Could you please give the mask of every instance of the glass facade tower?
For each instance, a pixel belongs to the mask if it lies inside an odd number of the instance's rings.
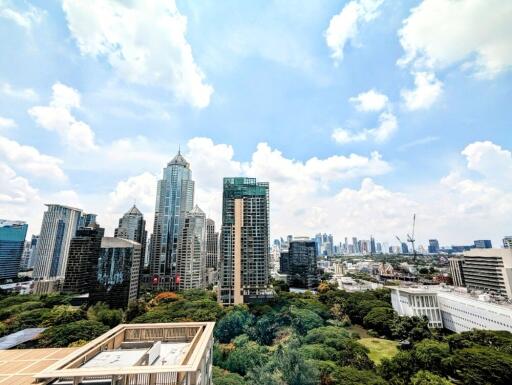
[[[16,278],[20,267],[20,263],[25,243],[25,240],[28,226],[25,222],[17,221],[13,221],[0,219],[0,279],[9,279]]]
[[[163,179],[158,182],[153,233],[152,238],[152,246],[150,260],[150,271],[152,275],[152,284],[154,289],[163,290],[176,290],[176,254],[180,229],[186,212],[192,210],[194,197],[194,184],[189,164],[179,151],[176,156],[171,160],[163,170]]]

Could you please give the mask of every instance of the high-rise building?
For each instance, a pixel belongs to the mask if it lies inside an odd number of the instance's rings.
[[[82,213],[79,220],[78,227],[78,228],[85,227],[89,227],[95,223],[96,223],[97,219],[97,214],[89,213]]]
[[[371,254],[375,254],[377,250],[376,249],[376,245],[375,240],[372,235],[372,237],[370,239],[370,252]]]
[[[475,240],[474,243],[474,248],[482,248],[486,249],[488,248],[492,248],[492,244],[491,240]]]
[[[20,271],[29,269],[28,268],[28,264],[30,259],[30,242],[26,241],[24,242],[24,246],[22,254],[20,261],[20,265],[19,267]]]
[[[146,226],[146,222],[144,219],[143,215],[138,208],[134,204],[119,220],[119,226],[115,229],[114,236],[116,237],[134,241],[141,244],[141,254],[139,271],[141,275],[144,268],[146,252],[147,235]]]
[[[409,254],[409,251],[407,243],[403,242],[401,244],[401,253],[404,254]]]
[[[506,248],[512,248],[512,236],[505,236],[503,239],[503,246]]]
[[[219,302],[225,305],[248,303],[264,299],[272,296],[272,292],[269,286],[269,185],[265,182],[257,182],[255,178],[235,177],[237,178],[224,178],[223,187],[222,226],[221,235],[219,285]]]
[[[16,278],[19,271],[21,259],[23,253],[28,225],[24,222],[20,221],[15,221],[0,219],[0,280]]]
[[[317,265],[316,243],[306,238],[295,238],[291,243],[290,241],[288,258],[289,262],[288,271],[288,281],[291,286],[302,288],[313,288],[317,286],[319,281],[319,277]]]
[[[468,289],[480,290],[502,296],[512,299],[512,249],[478,249],[474,248],[469,251],[464,252],[464,262],[462,268],[465,284]]]
[[[66,206],[55,204],[47,204],[47,210],[44,214],[39,239],[37,243],[37,261],[34,269],[33,276],[36,280],[45,280],[49,279],[62,278],[66,271],[69,246],[72,238],[75,236],[82,210]]]
[[[32,235],[32,237],[30,243],[30,252],[29,259],[27,267],[29,269],[33,269],[35,265],[37,257],[37,243],[39,239],[39,235]]]
[[[101,301],[107,303],[112,307],[121,308],[125,308],[129,301],[137,298],[139,281],[139,274],[141,251],[141,245],[135,241],[113,237],[103,237],[101,241],[101,246],[100,255],[96,265],[91,268],[96,272],[96,278],[92,285],[89,295],[90,301],[93,303]]]
[[[208,218],[206,222],[206,227],[207,231],[206,240],[207,249],[206,266],[208,268],[212,268],[217,270],[218,264],[218,252],[219,234],[215,230],[215,221]]]
[[[202,288],[206,288],[206,217],[204,212],[196,205],[192,210],[186,213],[182,223],[177,250],[177,268],[176,283],[179,290]]]
[[[72,238],[69,248],[68,259],[62,290],[67,293],[75,293],[80,294],[89,293],[91,290],[96,278],[96,269],[101,249],[101,243],[104,233],[104,229],[99,227],[95,222],[91,222],[89,227],[83,227],[78,229],[75,237]]]
[[[360,251],[358,245],[358,241],[356,237],[354,237],[352,238],[353,252],[355,253],[359,253]]]
[[[189,164],[178,150],[177,155],[171,160],[163,170],[163,178],[158,182],[152,243],[152,247],[150,259],[150,270],[153,277],[152,282],[155,288],[167,290],[176,288],[176,253],[180,228],[186,212],[192,210],[194,197],[194,184]]]
[[[456,256],[458,257],[453,257],[449,258],[450,270],[451,275],[454,287],[455,286],[456,286],[460,287],[465,286],[464,274],[463,272],[464,258],[460,256]]]
[[[437,239],[431,239],[429,240],[428,253],[431,254],[435,254],[439,253],[439,249],[440,249],[439,243]]]
[[[289,250],[288,245],[286,248],[282,248],[280,251],[279,266],[279,272],[282,274],[288,274],[289,272]],[[316,241],[315,243],[315,252],[316,250]]]

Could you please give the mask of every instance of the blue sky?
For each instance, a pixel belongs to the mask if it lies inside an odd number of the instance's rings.
[[[63,202],[99,214],[99,221],[111,233],[118,218],[135,201],[151,222],[156,184],[164,165],[180,146],[190,161],[196,182],[196,202],[215,219],[219,220],[222,176],[247,175],[270,181],[272,234],[278,236],[332,232],[339,240],[346,235],[390,241],[409,232],[412,213],[418,214],[418,240],[439,237],[441,244],[467,243],[478,238],[491,238],[497,245],[502,236],[512,233],[512,145],[510,100],[512,95],[512,3],[496,0],[398,1],[366,0],[338,1],[188,1],[158,0],[149,4],[141,1],[0,1],[0,198],[0,217],[29,221],[31,232],[38,232],[45,202]]]

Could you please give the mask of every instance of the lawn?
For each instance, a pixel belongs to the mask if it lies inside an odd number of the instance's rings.
[[[375,364],[379,364],[383,358],[390,358],[394,356],[398,351],[397,347],[398,343],[390,340],[377,338],[363,338],[358,341],[359,342],[370,350],[369,357]]]

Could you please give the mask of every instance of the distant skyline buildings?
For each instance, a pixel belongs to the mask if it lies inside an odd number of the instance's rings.
[[[140,272],[143,270],[146,255],[147,243],[147,237],[146,222],[142,213],[134,204],[119,220],[118,226],[114,231],[114,237],[117,237],[137,242],[141,244]]]

